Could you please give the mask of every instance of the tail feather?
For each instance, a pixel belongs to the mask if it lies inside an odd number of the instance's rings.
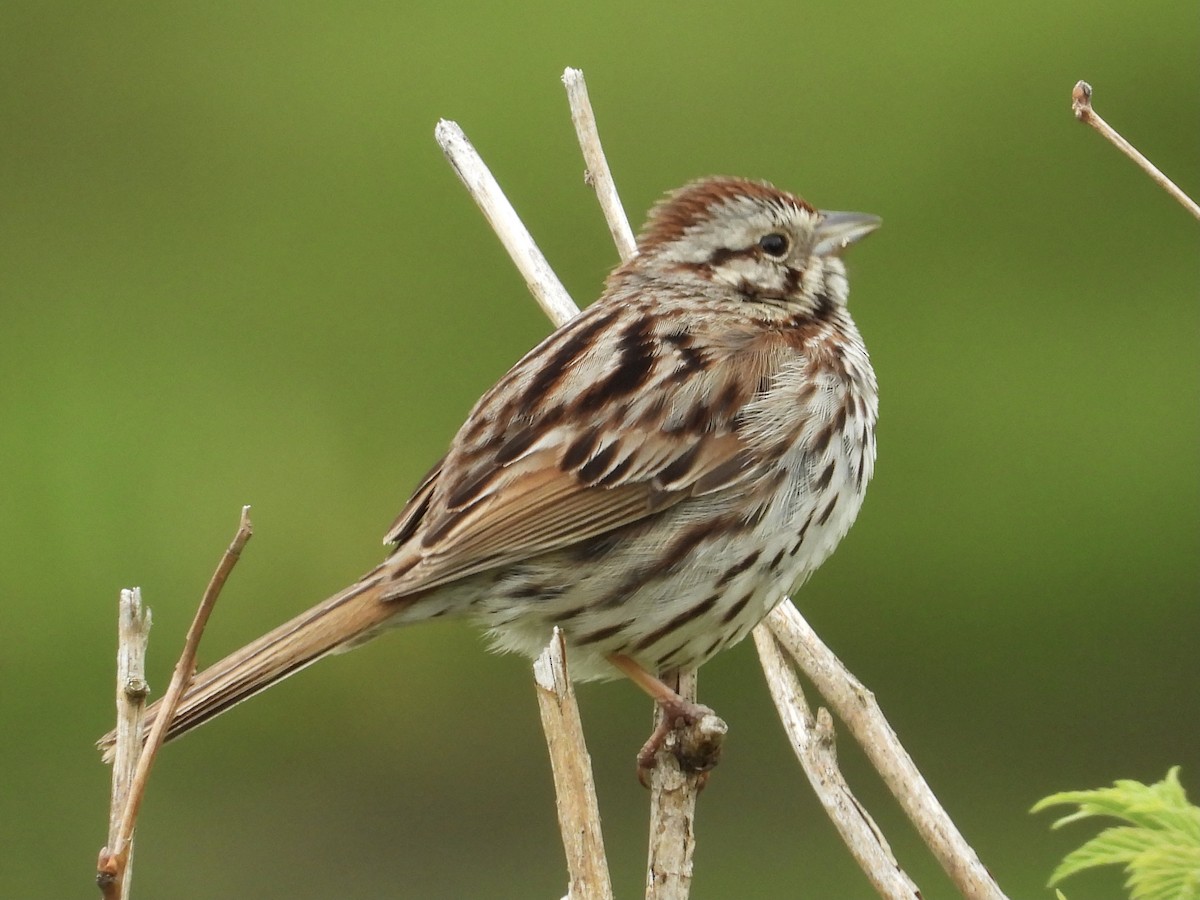
[[[166,740],[177,738],[325,656],[351,648],[371,638],[408,605],[413,597],[383,600],[382,577],[375,572],[366,578],[308,610],[196,675],[187,689],[167,730]],[[109,732],[98,743],[106,762],[111,762],[115,748],[115,732]],[[147,735],[159,712],[162,701],[156,701],[146,709],[145,730]]]

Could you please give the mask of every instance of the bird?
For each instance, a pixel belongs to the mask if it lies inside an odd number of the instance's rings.
[[[170,741],[326,656],[352,649],[392,628],[444,617],[471,619],[486,631],[494,649],[536,658],[558,626],[564,637],[572,680],[629,678],[656,700],[671,723],[692,722],[708,708],[683,698],[663,681],[666,674],[698,666],[742,639],[831,555],[858,515],[875,464],[879,390],[866,347],[848,311],[849,288],[842,252],[882,224],[873,214],[825,211],[764,181],[712,176],[691,182],[658,201],[638,235],[636,254],[610,272],[601,297],[530,350],[475,404],[445,453],[419,484],[385,536],[388,555],[353,584],[194,676],[166,731]],[[160,710],[157,702],[147,708],[147,730]],[[99,741],[111,759],[114,734]]]

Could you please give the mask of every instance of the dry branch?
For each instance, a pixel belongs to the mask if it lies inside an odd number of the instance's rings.
[[[612,891],[603,843],[598,806],[589,755],[585,744],[581,720],[568,673],[565,646],[561,631],[556,626],[551,642],[535,662],[533,668],[539,706],[554,778],[558,819],[568,866],[570,900],[612,900]]]
[[[559,326],[577,315],[579,310],[539,249],[489,170],[458,124],[447,120],[440,120],[435,129],[435,137],[445,156],[509,254],[538,304],[555,325]]]
[[[594,188],[619,256],[624,262],[636,254],[635,237],[625,215],[599,136],[598,129],[582,71],[568,67],[561,76],[567,91],[574,126],[587,169],[586,179]]]
[[[1082,81],[1077,82],[1072,91],[1072,111],[1078,120],[1091,126],[1137,164],[1152,179],[1196,218],[1200,220],[1200,206],[1175,184],[1140,152],[1105,121],[1094,109],[1091,104],[1093,91],[1089,83]]]
[[[1007,900],[999,887],[943,809],[884,716],[873,694],[862,685],[819,638],[789,600],[775,608],[760,628],[768,628],[822,695],[858,742],[929,848],[963,896],[972,900]]]
[[[97,880],[106,899],[122,900],[126,895],[118,888],[112,893],[112,885],[124,882],[131,851],[131,841],[150,773],[178,704],[194,673],[197,650],[209,617],[224,585],[252,532],[248,505],[242,508],[238,530],[232,542],[223,555],[206,589],[186,637],[184,648],[176,665],[160,711],[140,753],[125,803],[120,813],[114,835],[110,833],[110,843],[101,851],[97,865]]]
[[[691,886],[695,845],[695,809],[698,796],[707,778],[707,772],[688,771],[680,762],[685,759],[703,758],[715,762],[727,729],[725,722],[713,715],[706,715],[691,725],[671,731],[656,757],[656,763],[649,776],[651,793],[649,843],[646,889],[646,900],[687,900]],[[697,697],[697,672],[693,669],[683,671],[664,681],[688,702],[695,702]],[[655,729],[663,725],[664,711],[656,706]]]
[[[133,782],[142,745],[145,702],[149,689],[145,676],[145,659],[152,616],[149,609],[142,606],[140,587],[120,591],[119,610],[116,703],[117,709],[116,745],[113,765],[108,836],[106,846],[101,852],[101,861],[108,848],[117,846],[123,817]],[[98,875],[97,883],[105,900],[112,900],[127,896],[132,872],[132,844],[130,842],[124,865],[120,871]]]
[[[753,634],[765,675],[771,687],[776,707],[795,752],[816,794],[849,850],[879,895],[887,900],[920,900],[921,895],[915,883],[903,872],[882,833],[867,811],[853,795],[837,764],[833,723],[827,710],[820,708],[815,719],[804,697],[800,684],[773,635],[768,629],[759,628]]]

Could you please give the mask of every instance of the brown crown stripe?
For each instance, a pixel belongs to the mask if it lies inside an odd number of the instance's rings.
[[[669,195],[652,209],[648,220],[639,239],[639,249],[643,254],[661,245],[676,240],[694,225],[711,217],[713,206],[739,201],[745,198],[766,201],[782,209],[790,207],[815,212],[811,206],[801,199],[767,183],[727,177],[716,177],[689,184]]]

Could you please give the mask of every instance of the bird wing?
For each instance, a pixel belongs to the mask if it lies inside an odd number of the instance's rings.
[[[680,501],[748,482],[755,470],[755,456],[738,430],[738,413],[764,381],[756,371],[772,364],[763,353],[729,353],[682,329],[664,332],[659,317],[598,303],[549,337],[522,360],[479,402],[454,440],[449,453],[420,486],[386,537],[398,543],[393,559],[396,576],[388,595],[397,597],[568,546],[650,516]]]

